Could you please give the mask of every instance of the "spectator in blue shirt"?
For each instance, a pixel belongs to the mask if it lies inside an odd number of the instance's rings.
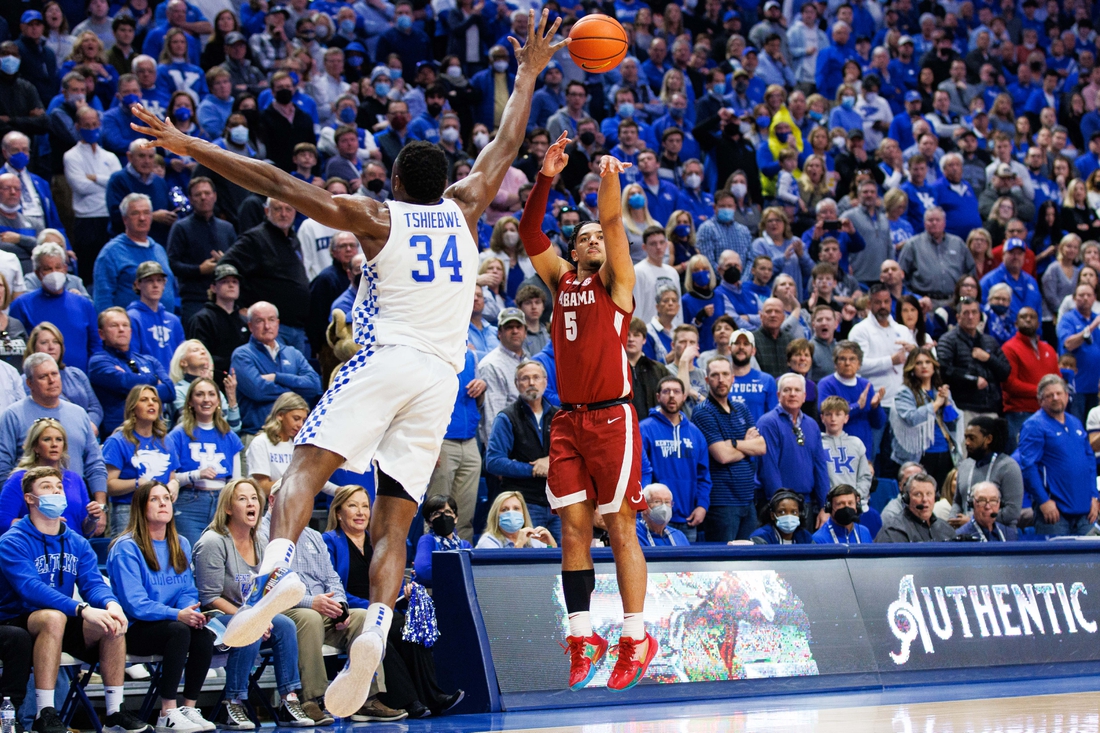
[[[426,33],[413,23],[413,4],[407,0],[401,0],[394,5],[394,27],[384,33],[379,37],[376,49],[375,58],[382,60],[388,59],[391,53],[398,54],[402,61],[403,75],[407,83],[412,83],[415,78],[417,64],[422,61],[431,61],[433,57],[432,52],[431,40]]]
[[[687,546],[691,543],[682,531],[670,525],[670,520],[674,510],[674,497],[668,487],[660,483],[651,483],[644,488],[642,493],[649,508],[637,514],[636,521],[636,532],[640,546],[645,547],[672,546]]]
[[[1045,536],[1086,535],[1097,518],[1100,508],[1097,495],[1095,457],[1083,425],[1076,417],[1067,413],[1068,394],[1065,381],[1056,375],[1046,375],[1038,383],[1037,394],[1041,409],[1026,421],[1021,431],[1017,454],[1024,479],[1025,487],[1036,509],[1036,533]]]
[[[1017,312],[1023,307],[1030,307],[1041,313],[1042,300],[1037,281],[1023,269],[1028,245],[1021,239],[1013,237],[1005,243],[1003,251],[1003,263],[981,278],[980,287],[986,303],[989,299],[990,289],[998,283],[1004,283],[1010,287],[1013,293],[1008,313],[1008,321],[1014,324]]]
[[[782,488],[769,501],[765,513],[766,523],[753,533],[750,538],[753,544],[813,544],[813,538],[809,531],[803,528],[803,515],[806,511],[804,498],[801,494]]]
[[[838,21],[832,28],[832,45],[818,52],[815,76],[817,91],[829,99],[835,98],[839,85],[843,82],[843,65],[853,53],[846,48],[851,34],[851,27],[843,21]]]
[[[126,309],[131,319],[133,332],[132,348],[139,353],[156,358],[165,369],[169,369],[174,352],[184,339],[184,331],[179,318],[167,310],[162,303],[162,297],[167,281],[167,276],[160,264],[154,261],[147,261],[139,265],[135,277],[134,288],[139,297],[133,300]]]
[[[1093,332],[1100,324],[1100,316],[1094,316],[1092,310],[1096,301],[1095,291],[1092,286],[1079,280],[1074,290],[1074,302],[1076,307],[1063,315],[1057,326],[1058,345],[1060,354],[1072,354],[1077,362],[1076,388],[1078,400],[1083,400],[1083,411],[1079,414],[1087,414],[1098,402],[1097,390],[1100,379],[1100,340],[1094,337]]]
[[[124,74],[118,79],[117,104],[109,109],[102,117],[101,124],[102,130],[101,143],[104,148],[124,159],[132,142],[143,137],[132,128],[131,123],[137,120],[131,113],[131,107],[141,101],[141,88],[136,76],[132,74]]]
[[[1096,169],[1100,168],[1100,128],[1093,130],[1087,141],[1088,147],[1088,152],[1083,153],[1075,159],[1074,164],[1081,180],[1087,180]]]
[[[912,38],[906,35],[901,37],[898,42],[898,57],[890,61],[888,68],[891,77],[898,79],[907,90],[916,91],[920,67],[918,60],[914,56],[914,43]]]
[[[830,518],[812,536],[813,544],[873,544],[873,538],[869,530],[857,522],[860,516],[859,495],[855,488],[846,484],[839,484],[831,489],[826,500]]]
[[[150,385],[156,388],[163,404],[170,404],[174,401],[175,393],[166,368],[154,358],[131,351],[131,321],[125,310],[119,307],[111,307],[100,313],[98,320],[99,331],[103,344],[103,350],[93,356],[89,363],[89,379],[103,407],[104,416],[101,434],[108,435],[123,422],[125,401],[132,388],[139,385]]]
[[[174,307],[177,290],[164,247],[149,235],[153,219],[153,207],[149,196],[142,193],[132,193],[123,198],[119,207],[122,212],[126,231],[116,236],[105,245],[95,259],[93,300],[98,311],[114,306],[124,307],[130,303],[133,297],[133,287],[138,266],[145,261],[156,261],[167,275],[166,287],[162,298]]]

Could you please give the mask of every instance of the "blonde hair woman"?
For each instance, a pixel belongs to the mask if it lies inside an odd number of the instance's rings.
[[[309,406],[302,397],[292,392],[285,392],[276,399],[262,428],[248,447],[246,463],[253,481],[266,496],[270,493],[273,484],[278,481],[289,466],[293,450],[293,441],[309,413]],[[336,485],[326,481],[324,492],[331,494],[337,489]]]
[[[1078,234],[1084,241],[1100,239],[1100,219],[1095,211],[1088,206],[1087,196],[1088,192],[1085,182],[1078,178],[1074,178],[1067,186],[1062,208],[1061,221],[1063,232]]]
[[[680,209],[672,213],[665,228],[666,238],[672,246],[667,262],[683,275],[689,258],[698,254],[696,243],[696,232],[693,217],[690,212]]]
[[[197,339],[190,339],[177,346],[170,362],[169,376],[175,387],[175,398],[174,407],[178,412],[182,412],[191,383],[198,378],[214,379],[214,362],[211,354],[203,342]],[[235,432],[239,432],[241,425],[240,409],[237,399],[237,380],[233,369],[224,376],[221,399],[221,409],[231,429]]]
[[[621,196],[621,205],[622,219],[630,246],[630,253],[632,261],[636,264],[646,257],[643,246],[643,234],[646,229],[652,226],[661,227],[660,223],[653,218],[648,207],[648,200],[642,187],[636,183],[632,183],[623,188]]]
[[[73,39],[71,51],[64,63],[60,64],[57,77],[61,78],[79,66],[88,68],[95,74],[96,84],[95,93],[105,105],[116,94],[119,74],[115,67],[109,66],[103,42],[95,32],[87,30],[82,32]]]
[[[504,265],[505,271],[500,291],[513,298],[520,282],[536,273],[526,253],[519,234],[519,221],[513,216],[504,216],[497,221],[493,228],[488,249],[479,254],[481,262],[494,257]],[[512,273],[515,267],[521,268],[522,276]]]
[[[507,307],[505,299],[506,282],[504,261],[496,257],[490,256],[483,259],[478,268],[478,281],[485,303],[482,313],[482,318],[494,323],[500,311]]]
[[[530,517],[525,500],[518,491],[506,491],[497,496],[490,508],[486,525],[486,530],[476,545],[476,549],[505,548],[535,548],[558,547],[550,531],[543,527],[532,527]]]
[[[805,159],[800,180],[800,195],[808,212],[813,212],[820,201],[834,196],[835,185],[828,174],[826,161],[822,155],[812,154]]]

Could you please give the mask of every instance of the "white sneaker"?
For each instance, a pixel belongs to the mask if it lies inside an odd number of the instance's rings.
[[[128,678],[138,681],[147,680],[152,676],[148,669],[144,664],[135,664],[127,667],[126,666],[125,673]]]
[[[202,726],[194,722],[186,715],[181,708],[175,708],[168,710],[167,715],[159,716],[157,722],[156,729],[156,733],[199,733],[205,730]]]
[[[254,589],[245,605],[234,615],[227,625],[221,641],[229,647],[243,647],[254,643],[260,639],[267,630],[274,616],[292,607],[300,601],[305,593],[305,586],[297,574],[284,568],[278,568],[270,574],[256,579]]]
[[[348,649],[348,661],[343,669],[332,682],[325,694],[326,708],[334,715],[341,718],[349,718],[360,710],[366,701],[370,690],[370,685],[384,653],[385,644],[379,627],[371,626],[364,630],[352,643]]]
[[[194,707],[184,706],[177,708],[192,722],[200,726],[202,730],[207,732],[216,730],[216,724],[208,720],[203,717],[200,710]]]

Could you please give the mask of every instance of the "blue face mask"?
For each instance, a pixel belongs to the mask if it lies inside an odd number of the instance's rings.
[[[349,55],[346,60],[347,65],[353,68],[358,68],[362,65],[363,61],[363,57],[356,55]]]
[[[562,225],[561,230],[563,237],[567,239],[571,238],[575,230],[576,225],[570,224]]]
[[[397,29],[404,32],[410,30],[412,26],[412,20],[410,16],[402,15],[396,18],[395,24]]]
[[[374,88],[376,95],[380,97],[385,97],[391,91],[391,87],[388,83],[382,82],[375,82]]]
[[[761,116],[756,118],[756,124],[759,129],[764,130],[769,129],[771,122],[771,118],[767,116]]]
[[[598,192],[590,192],[584,195],[584,202],[587,208],[593,210],[597,207],[598,203]]]
[[[67,497],[63,494],[52,494],[38,497],[38,509],[44,516],[50,519],[56,519],[62,516],[67,507]]]
[[[692,273],[692,279],[693,285],[697,288],[709,289],[711,281],[711,276],[709,271],[701,270],[703,271],[696,271]]]
[[[628,200],[628,204],[631,209],[639,210],[645,207],[646,203],[646,197],[642,194],[636,193],[629,196]]]
[[[675,237],[682,239],[686,239],[690,236],[691,230],[690,226],[685,224],[680,224],[673,229],[673,233]]]
[[[235,144],[241,146],[246,144],[249,139],[249,131],[247,127],[242,125],[231,127],[229,131],[230,140]]]
[[[80,129],[79,132],[82,139],[89,144],[97,144],[101,136],[101,128],[96,128],[94,129]]]
[[[354,20],[349,19],[345,19],[340,21],[339,26],[340,31],[345,34],[350,34],[354,32],[356,24]]]
[[[29,157],[27,153],[22,152],[18,152],[12,155],[11,155],[8,162],[12,168],[18,171],[22,171],[27,165],[29,161]]]
[[[846,96],[841,99],[841,104],[844,109],[849,110],[853,109],[855,102],[855,97]]]
[[[716,96],[721,97],[725,95],[726,91],[726,85],[724,82],[720,82],[713,85],[712,89],[712,93]]]
[[[682,119],[685,113],[685,109],[681,108],[676,108],[670,107],[669,112],[672,118],[677,119],[677,120]]]
[[[776,138],[780,143],[785,143],[790,139],[791,133],[789,132],[775,132]]]
[[[996,315],[1001,316],[1005,315],[1007,313],[1009,306],[1001,304],[990,304],[989,307]]]
[[[174,113],[177,120],[181,122],[186,122],[191,119],[192,115],[191,109],[186,107],[182,107],[177,109]]]
[[[508,534],[517,532],[524,527],[524,519],[522,511],[512,510],[499,513],[499,525],[502,531]]]
[[[391,80],[396,80],[402,77],[402,70],[395,68],[389,68],[388,71]]]
[[[799,517],[795,515],[785,515],[776,518],[776,527],[782,532],[790,534],[796,531],[802,523]]]
[[[723,224],[731,224],[734,220],[734,210],[729,208],[721,208],[717,210],[716,215],[718,221]]]
[[[4,74],[15,75],[19,70],[21,63],[21,59],[16,56],[5,56],[0,59],[0,69]]]
[[[352,107],[345,107],[340,110],[338,117],[343,123],[352,123],[355,121],[357,113],[356,109]]]
[[[628,119],[633,117],[635,109],[632,103],[623,103],[619,105],[618,114],[621,118]]]
[[[128,94],[123,97],[121,101],[123,106],[128,106],[140,103],[141,99],[139,95],[133,94]]]

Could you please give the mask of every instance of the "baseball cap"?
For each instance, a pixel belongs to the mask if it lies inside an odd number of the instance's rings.
[[[915,101],[918,102],[922,101],[922,95],[917,91],[913,90],[908,92],[907,92],[904,99],[906,103]]]
[[[1026,245],[1022,239],[1018,238],[1011,238],[1006,241],[1004,245],[1004,252],[1007,252],[1018,249],[1026,249]]]
[[[27,10],[21,15],[20,24],[27,24],[35,21],[44,23],[42,14],[36,10]]]
[[[356,54],[366,56],[367,53],[365,47],[360,43],[355,41],[348,44],[344,49],[345,55]]]
[[[747,46],[743,51],[743,56],[750,53],[755,55],[759,55],[756,48],[751,46]]]
[[[739,68],[733,72],[733,78],[743,77],[747,77],[749,76],[748,72],[741,68]]]
[[[996,170],[996,177],[1010,178],[1015,177],[1015,173],[1009,163],[1001,163]]]
[[[508,322],[517,322],[525,326],[526,322],[525,316],[521,310],[514,307],[502,309],[498,315],[497,322],[498,328],[503,328]]]
[[[855,128],[849,132],[848,139],[850,140],[857,139],[863,139],[865,138],[863,130],[860,128]]]
[[[1100,137],[1100,127],[1092,132],[1089,139],[1090,141],[1097,138],[1098,137]]]
[[[552,60],[546,64],[545,70],[562,70],[561,65],[556,61]]]
[[[224,43],[227,46],[239,43],[247,43],[247,42],[243,34],[237,31],[232,31],[225,36]]]
[[[974,130],[967,128],[963,129],[959,136],[960,139],[967,137],[971,137],[978,138]]]
[[[279,13],[283,14],[286,18],[290,18],[290,11],[286,6],[282,5],[275,5],[269,9],[268,14],[274,14]]]
[[[899,38],[898,42],[898,46],[907,44],[911,45],[915,45],[912,36],[904,35]]]
[[[227,277],[235,277],[240,279],[240,273],[234,265],[226,263],[216,265],[214,272],[214,282],[217,282]]]
[[[773,8],[780,8],[779,3],[774,0],[768,0],[764,5],[764,10],[765,12]]]
[[[745,337],[751,345],[755,347],[755,338],[752,332],[744,329],[738,329],[730,336],[730,345],[734,344],[740,337]]]
[[[159,263],[155,261],[145,261],[140,264],[136,271],[135,282],[139,282],[146,278],[157,275],[166,275],[165,271]]]
[[[433,60],[424,60],[426,61],[421,61],[416,64],[416,70],[418,71],[424,67],[430,67],[434,70],[437,69],[437,63]]]
[[[370,77],[371,83],[380,76],[389,77],[389,68],[383,65],[378,65],[380,66],[375,66],[371,72]]]
[[[728,22],[734,19],[740,19],[740,15],[737,11],[729,10],[724,14],[723,19],[723,23]]]

